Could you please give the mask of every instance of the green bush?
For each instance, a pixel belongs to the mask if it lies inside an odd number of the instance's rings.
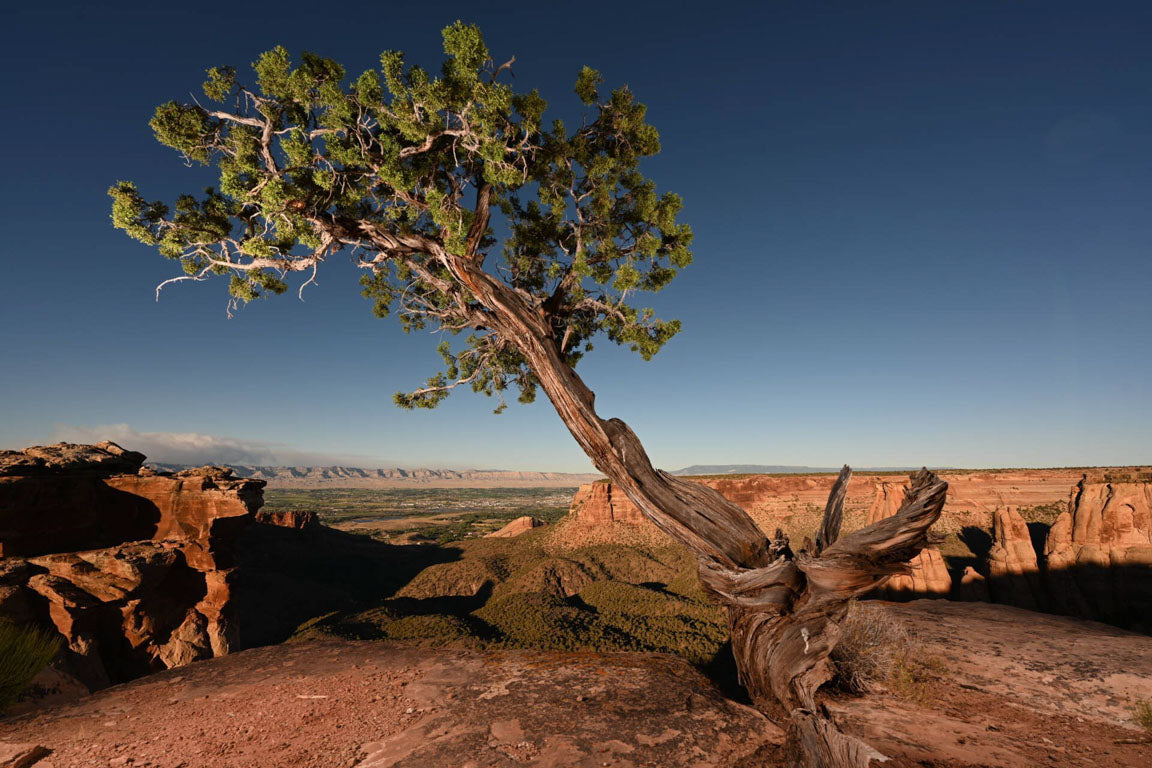
[[[60,638],[32,627],[25,627],[0,619],[0,713],[15,702],[33,678],[48,665],[60,649]]]

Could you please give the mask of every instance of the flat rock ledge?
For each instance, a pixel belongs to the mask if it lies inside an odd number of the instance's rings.
[[[103,691],[80,701],[0,721],[0,741],[36,743],[53,750],[36,768],[120,765],[159,768],[291,766],[381,768],[522,766],[580,768],[663,766],[751,768],[778,764],[783,732],[754,709],[726,699],[711,683],[682,659],[658,654],[599,654],[505,651],[435,650],[327,640],[302,642],[245,651],[161,673]]]

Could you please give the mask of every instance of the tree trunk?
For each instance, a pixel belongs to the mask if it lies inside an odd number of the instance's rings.
[[[846,466],[833,487],[816,540],[794,554],[780,530],[771,542],[744,510],[706,486],[677,478],[653,467],[636,435],[619,419],[601,419],[594,409],[594,396],[571,367],[564,363],[542,311],[528,304],[519,294],[487,273],[473,260],[444,253],[440,257],[476,298],[494,314],[495,329],[521,352],[566,426],[593,462],[652,522],[698,556],[699,576],[708,593],[726,608],[738,673],[757,707],[771,717],[787,716],[791,764],[808,768],[866,768],[871,760],[884,757],[862,742],[839,731],[824,708],[815,702],[815,691],[833,675],[829,655],[839,639],[839,624],[847,612],[848,602],[882,584],[889,576],[908,571],[906,563],[928,544],[928,530],[942,510],[947,485],[925,469],[916,474],[898,514],[841,538],[839,533],[850,470]]]

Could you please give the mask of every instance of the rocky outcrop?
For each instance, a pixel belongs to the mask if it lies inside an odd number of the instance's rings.
[[[949,562],[938,548],[929,547],[910,563],[910,574],[893,577],[877,595],[888,598],[941,597],[967,601],[986,601],[1098,620],[1152,632],[1152,470],[1145,467],[1100,468],[1083,474],[1070,470],[1023,470],[940,473],[950,486],[940,527],[958,534],[973,556],[957,556]],[[765,533],[793,524],[793,540],[814,528],[833,476],[784,476],[716,476],[684,478],[713,488],[748,512]],[[626,540],[626,531],[655,529],[611,483],[600,482],[578,489],[564,534],[577,543],[590,538],[575,533],[595,531],[611,539]],[[904,483],[889,476],[864,474],[851,479],[845,504],[845,529],[850,530],[891,516],[903,501]],[[1048,531],[1046,521],[1060,506],[1066,509]],[[1026,507],[1042,514],[1025,519],[1020,511]],[[965,539],[967,532],[973,532],[980,546]],[[1067,488],[1075,484],[1070,500]]]
[[[265,524],[305,531],[316,529],[320,524],[317,514],[310,510],[292,510],[261,510],[256,513],[257,522]]]
[[[235,478],[228,469],[208,466],[171,475],[140,469],[145,457],[110,443],[82,446],[63,443],[0,455],[0,618],[51,627],[64,639],[65,647],[59,664],[92,689],[158,670],[226,653],[235,646],[231,588],[235,541],[261,504],[263,481]]]
[[[604,525],[617,522],[641,525],[649,525],[648,521],[623,493],[617,491],[611,482],[596,482],[579,488],[573,499],[570,513],[576,522],[587,525]]]
[[[949,597],[952,587],[952,581],[940,549],[930,545],[908,563],[909,573],[891,577],[877,593],[888,598],[902,600],[920,597],[937,598]],[[895,515],[904,499],[908,485],[888,482],[877,483],[875,500],[865,523],[869,525]]]
[[[530,516],[522,516],[511,521],[500,529],[486,535],[487,538],[513,538],[535,528],[546,525],[543,521],[537,518]]]
[[[139,471],[146,458],[143,454],[125,449],[109,440],[92,445],[73,444],[64,442],[48,446],[33,446],[21,451],[0,450],[0,476],[18,476],[22,477],[64,473],[103,476],[120,473],[135,473]]]
[[[985,577],[971,566],[965,566],[958,581],[954,583],[951,598],[958,601],[975,602],[990,602],[990,596]]]
[[[0,721],[0,742],[45,745],[55,766],[268,766],[434,768],[445,766],[557,768],[627,767],[761,768],[785,765],[784,734],[767,717],[723,694],[681,657],[644,653],[572,653],[418,648],[349,640],[325,640],[257,648],[119,686],[59,706]],[[892,759],[876,766],[944,766],[1148,768],[1149,744],[1131,721],[1131,702],[1152,699],[1152,661],[1146,637],[1067,617],[1040,615],[1008,607],[927,600],[888,606],[881,611],[915,638],[916,658],[947,660],[947,669],[915,699],[882,692],[820,698],[848,733],[868,741]]]
[[[1152,631],[1152,482],[1089,482],[1086,477],[1072,490],[1068,510],[1061,514],[1050,530],[1045,547],[1046,570],[1051,593],[1060,612],[1104,621],[1145,631]]]
[[[312,768],[482,768],[566,768],[668,766],[728,768],[782,765],[783,731],[752,707],[732,700],[684,659],[656,653],[574,653],[433,649],[341,640],[302,642],[253,649],[103,691],[48,711],[0,721],[0,741],[46,745],[56,766],[308,766]],[[99,727],[112,717],[116,727]]]
[[[993,543],[987,555],[987,565],[989,597],[992,601],[1031,610],[1042,610],[1047,603],[1036,553],[1027,524],[1014,504],[998,509],[994,512]]]

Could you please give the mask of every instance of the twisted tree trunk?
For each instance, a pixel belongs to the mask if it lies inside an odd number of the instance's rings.
[[[859,740],[842,733],[815,700],[816,690],[833,675],[829,655],[839,639],[839,626],[851,600],[882,584],[891,575],[908,572],[907,562],[929,543],[929,529],[942,511],[947,485],[925,469],[916,474],[898,514],[840,538],[842,508],[851,470],[845,467],[834,485],[814,544],[807,542],[795,555],[780,530],[771,542],[743,509],[708,487],[672,476],[652,466],[637,436],[619,419],[601,419],[594,409],[594,394],[564,361],[544,313],[470,259],[441,252],[440,256],[455,276],[491,312],[494,328],[520,351],[570,432],[595,464],[652,522],[697,555],[702,585],[727,611],[734,654],[741,681],[760,710],[771,716],[788,716],[791,763],[806,768],[866,768],[871,760],[884,757]]]

